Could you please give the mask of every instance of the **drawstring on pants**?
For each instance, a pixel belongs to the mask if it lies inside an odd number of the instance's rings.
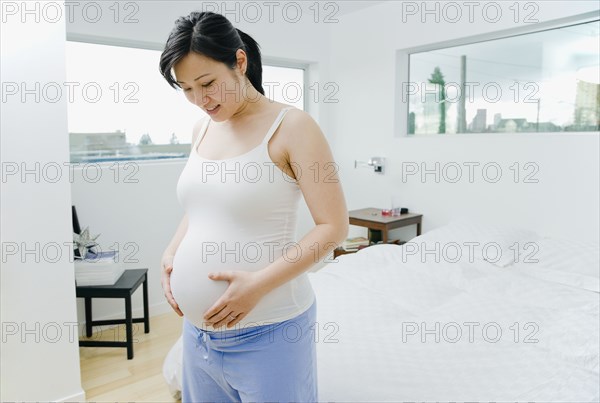
[[[211,339],[209,334],[200,329],[198,329],[199,332],[198,337],[196,343],[196,348],[200,347],[204,350],[203,355],[204,361],[208,361],[209,356],[210,342]]]

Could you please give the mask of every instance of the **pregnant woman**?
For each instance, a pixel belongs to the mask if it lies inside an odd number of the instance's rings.
[[[316,402],[318,397],[315,336],[317,302],[306,272],[344,240],[348,230],[347,208],[330,148],[318,125],[306,112],[266,98],[262,86],[262,64],[258,44],[248,35],[237,29],[222,15],[210,12],[194,12],[176,21],[160,59],[160,72],[172,87],[182,89],[187,99],[208,115],[194,126],[190,155],[177,183],[177,197],[185,212],[183,219],[162,257],[162,286],[169,304],[183,319],[183,357],[182,402],[188,402],[276,402]],[[295,240],[298,202],[303,195],[316,226],[301,239]]]

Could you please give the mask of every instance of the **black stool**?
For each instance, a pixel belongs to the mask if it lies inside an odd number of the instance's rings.
[[[127,347],[127,358],[132,359],[134,355],[133,350],[133,333],[132,324],[143,322],[145,333],[149,333],[150,329],[149,322],[148,295],[147,278],[147,269],[134,269],[125,271],[114,285],[86,286],[76,286],[76,298],[85,298],[86,337],[92,337],[92,326],[119,324],[126,324],[126,342],[116,341],[79,340],[79,346],[84,347]],[[103,320],[92,321],[92,298],[125,298],[125,319]],[[132,310],[131,297],[141,283],[143,286],[143,302],[144,318],[132,318]]]

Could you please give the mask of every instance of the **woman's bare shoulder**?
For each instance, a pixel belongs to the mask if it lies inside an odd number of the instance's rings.
[[[298,128],[297,124],[300,124],[300,127],[308,125],[316,125],[317,123],[309,113],[301,109],[294,107],[287,111],[282,123],[283,124],[287,123],[288,128]]]
[[[285,118],[283,120],[282,124],[285,128],[284,131],[292,135],[296,135],[307,130],[320,130],[318,123],[315,120],[309,113],[303,110],[293,107],[286,114]]]
[[[307,112],[297,108],[293,108],[287,112],[285,117],[282,122],[281,127],[280,142],[282,150],[289,160],[294,159],[291,157],[298,157],[302,154],[308,155],[317,147],[327,147],[329,146],[326,138],[319,125],[311,115]]]

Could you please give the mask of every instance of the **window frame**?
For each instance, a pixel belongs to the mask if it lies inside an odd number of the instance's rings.
[[[396,73],[394,120],[393,138],[422,138],[455,136],[468,137],[495,136],[529,136],[566,135],[579,134],[597,135],[600,133],[591,131],[581,132],[520,132],[498,133],[491,132],[477,133],[446,133],[442,135],[437,133],[417,134],[408,134],[409,98],[402,90],[402,83],[410,83],[410,54],[443,49],[453,47],[467,45],[501,39],[509,38],[562,28],[570,25],[590,23],[599,20],[600,16],[598,10],[548,21],[537,23],[530,26],[523,26],[444,41],[395,50],[396,56],[395,75]]]

